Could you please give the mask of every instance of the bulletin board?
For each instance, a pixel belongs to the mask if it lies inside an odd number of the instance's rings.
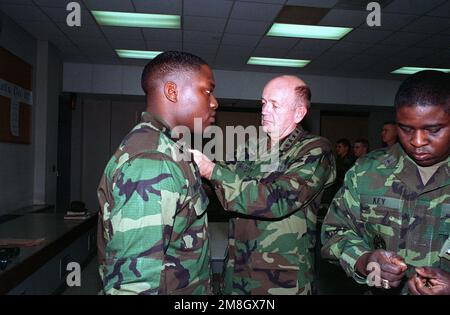
[[[0,142],[6,142],[27,144],[31,144],[32,105],[32,66],[22,60],[4,48],[0,47]]]

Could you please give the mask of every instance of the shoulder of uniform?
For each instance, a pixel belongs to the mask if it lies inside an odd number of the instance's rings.
[[[370,152],[361,158],[355,161],[355,167],[362,169],[366,169],[375,168],[379,166],[391,167],[397,164],[397,158],[392,152],[392,151],[387,148],[380,148],[382,149],[377,149]]]
[[[120,158],[120,157],[125,155],[131,158],[142,153],[147,152],[158,151],[158,147],[162,137],[165,137],[159,131],[154,129],[147,123],[140,123],[133,128],[124,138],[120,144],[115,154],[116,158]]]
[[[326,138],[316,135],[309,133],[307,133],[303,139],[306,140],[309,145],[315,145],[313,146],[322,148],[323,151],[332,151],[332,146],[330,141]]]

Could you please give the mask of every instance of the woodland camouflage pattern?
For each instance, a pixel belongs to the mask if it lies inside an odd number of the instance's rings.
[[[261,166],[270,162],[270,154],[255,161],[248,159],[250,153],[246,152],[247,160],[230,164],[217,164],[213,170],[212,179],[217,195],[225,210],[239,213],[238,217],[230,219],[228,252],[224,267],[224,294],[310,294],[313,277],[313,250],[315,243],[316,219],[323,188],[335,180],[335,164],[330,144],[327,140],[307,133],[301,127],[297,127],[281,144],[278,150],[271,153],[279,155],[279,166],[274,172],[261,172]]]
[[[182,150],[170,137],[170,129],[159,120],[147,113],[143,113],[142,120],[125,138],[116,152],[107,165],[98,189],[98,196],[100,204],[98,243],[100,266],[99,270],[106,294],[210,294],[209,244],[208,240],[206,207],[208,203],[196,165],[192,162],[175,162],[178,154],[185,154]]]
[[[386,250],[395,252],[404,258],[408,266],[427,266],[440,268],[450,273],[450,239],[450,159],[439,168],[424,187],[415,163],[406,155],[400,145],[396,144],[390,149],[375,150],[357,161],[354,167],[350,169],[346,175],[343,188],[338,192],[330,207],[322,228],[322,257],[330,259],[338,259],[346,273],[360,283],[365,283],[365,279],[360,278],[354,271],[354,265],[361,255],[375,249],[374,239],[381,237],[384,241]],[[407,286],[405,282],[402,292],[407,294]],[[408,268],[408,275],[414,272],[414,268]]]

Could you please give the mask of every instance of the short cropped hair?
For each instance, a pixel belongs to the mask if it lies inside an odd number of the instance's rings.
[[[350,148],[351,146],[351,144],[349,140],[345,138],[344,138],[337,140],[336,144],[342,144],[347,147]]]
[[[369,147],[369,143],[367,139],[363,138],[359,138],[354,141],[355,145],[357,143],[361,143],[363,146],[367,148],[368,151]]]
[[[431,70],[424,70],[416,73],[408,77],[400,86],[395,98],[394,106],[396,111],[405,106],[411,107],[414,106],[441,106],[446,113],[450,114],[450,74],[439,71]]]
[[[298,86],[295,88],[295,92],[297,97],[297,99],[296,103],[300,105],[303,104],[305,105],[308,110],[310,108],[311,96],[311,91],[309,87],[305,85],[303,86]]]
[[[141,79],[141,85],[146,95],[147,95],[153,87],[151,82],[155,82],[165,77],[165,76],[177,73],[183,74],[188,72],[199,71],[202,65],[208,65],[203,59],[195,55],[186,52],[172,51],[168,51],[160,54],[149,62],[144,68]]]

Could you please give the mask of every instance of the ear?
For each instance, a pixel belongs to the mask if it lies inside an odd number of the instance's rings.
[[[306,106],[298,106],[295,112],[295,115],[294,120],[297,124],[303,120],[303,119],[306,115],[307,114],[307,110]]]
[[[164,88],[164,93],[166,98],[170,101],[176,103],[178,99],[178,93],[177,86],[174,82],[170,81],[169,81],[165,83]]]

